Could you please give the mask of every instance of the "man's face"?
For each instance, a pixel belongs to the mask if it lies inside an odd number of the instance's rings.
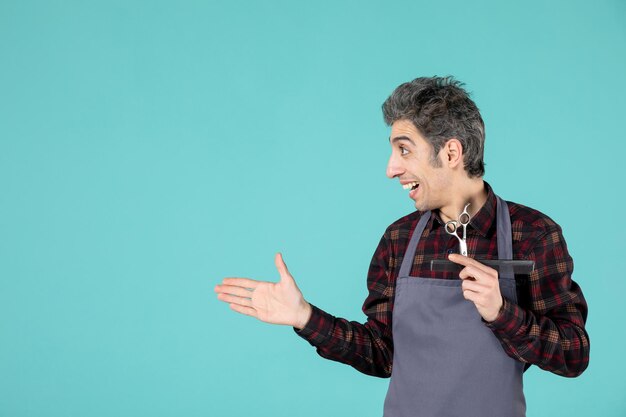
[[[398,120],[391,125],[390,143],[392,150],[386,173],[389,178],[398,177],[403,186],[408,187],[409,197],[415,201],[415,207],[421,211],[440,209],[450,200],[445,196],[449,195],[450,186],[452,181],[451,174],[442,157],[442,152],[433,159],[433,148],[409,120]]]

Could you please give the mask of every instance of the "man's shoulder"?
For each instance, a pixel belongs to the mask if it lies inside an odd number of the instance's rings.
[[[415,211],[396,220],[388,226],[385,232],[387,234],[393,233],[394,235],[401,232],[409,232],[414,229],[417,224],[421,218],[426,212],[419,211]]]
[[[525,205],[509,201],[507,203],[511,219],[511,225],[513,230],[525,230],[527,231],[531,229],[536,233],[540,233],[541,234],[549,231],[560,230],[560,226],[550,217],[544,213],[538,210]]]

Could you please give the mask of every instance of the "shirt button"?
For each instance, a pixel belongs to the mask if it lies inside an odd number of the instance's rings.
[[[449,254],[453,254],[454,252],[454,250],[450,249],[448,249],[447,252],[448,256]]]

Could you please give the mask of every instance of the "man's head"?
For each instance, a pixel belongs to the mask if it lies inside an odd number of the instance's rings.
[[[450,77],[422,77],[398,86],[382,106],[385,123],[391,127],[395,122],[403,120],[410,121],[420,134],[432,147],[433,154],[431,160],[434,167],[439,167],[441,163],[437,156],[446,142],[453,138],[458,140],[462,148],[464,167],[469,177],[482,177],[484,173],[484,165],[483,158],[485,133],[483,121],[476,105],[470,98],[468,93],[462,88],[463,84]]]

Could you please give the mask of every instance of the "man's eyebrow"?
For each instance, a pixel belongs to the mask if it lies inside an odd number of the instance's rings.
[[[397,136],[392,139],[391,137],[390,139],[390,143],[395,143],[402,140],[405,140],[409,142],[413,145],[415,146],[415,144],[413,140],[406,136]]]

